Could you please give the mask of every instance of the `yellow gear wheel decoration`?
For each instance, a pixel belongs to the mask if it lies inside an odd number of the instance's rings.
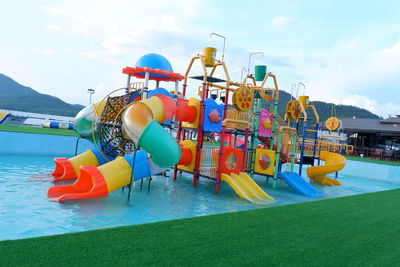
[[[293,120],[298,120],[301,114],[301,106],[300,102],[297,100],[291,100],[287,103],[286,108],[286,114],[288,119]]]
[[[233,104],[236,109],[240,111],[246,111],[252,108],[253,100],[253,91],[251,88],[247,87],[241,87],[237,89],[234,92],[232,99]]]
[[[340,120],[336,117],[329,117],[326,122],[326,124],[325,124],[327,129],[331,131],[334,131],[339,128],[340,124]]]

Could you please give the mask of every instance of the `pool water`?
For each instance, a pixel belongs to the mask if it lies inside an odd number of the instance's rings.
[[[62,204],[51,201],[47,198],[47,189],[54,184],[50,175],[54,167],[53,158],[45,156],[28,157],[24,156],[8,156],[0,155],[0,240],[25,238],[89,230],[103,228],[138,224],[236,211],[261,208],[266,206],[256,206],[237,196],[227,184],[222,183],[220,195],[215,194],[215,183],[206,179],[201,179],[197,187],[192,187],[192,177],[186,174],[179,176],[175,183],[170,177],[154,176],[151,182],[150,192],[148,192],[148,180],[144,181],[142,190],[139,183],[134,185],[129,204],[127,200],[127,190],[118,190],[105,198],[88,200],[72,201]],[[400,167],[374,164],[354,161],[348,161],[345,169],[341,171],[338,178],[344,185],[336,187],[324,186],[312,183],[317,189],[324,193],[320,198],[314,198],[306,197],[292,190],[284,182],[278,182],[276,188],[272,189],[272,182],[266,184],[265,177],[257,176],[253,177],[256,181],[266,192],[277,200],[267,206],[275,206],[365,193],[400,188]]]

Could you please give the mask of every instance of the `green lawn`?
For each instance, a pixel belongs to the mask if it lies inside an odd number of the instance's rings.
[[[54,135],[73,136],[79,136],[75,131],[66,129],[60,129],[46,128],[36,127],[22,126],[6,125],[0,124],[0,131],[15,132],[27,133],[42,134]]]
[[[0,266],[145,266],[149,265],[168,266],[190,266],[194,265],[211,266],[217,265],[230,266],[244,265],[253,266],[294,266],[394,266],[400,263],[400,189],[382,192],[261,209],[141,225],[100,230],[22,240],[0,242]],[[60,221],[60,225],[67,222]]]
[[[379,160],[377,159],[365,158],[350,156],[345,156],[348,160],[352,160],[365,162],[372,163],[382,164],[396,166],[400,166],[400,162],[398,161]]]

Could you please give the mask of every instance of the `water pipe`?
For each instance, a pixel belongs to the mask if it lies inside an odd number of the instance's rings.
[[[223,38],[223,47],[222,56],[222,60],[220,61],[224,62],[224,55],[225,49],[226,37],[222,35],[215,33],[211,33],[210,36],[211,39],[212,35],[213,35]]]
[[[248,63],[247,74],[250,75],[250,66],[251,58],[253,55],[260,54],[263,56],[264,56],[263,52],[261,51],[257,52],[254,52],[249,54],[249,59]]]

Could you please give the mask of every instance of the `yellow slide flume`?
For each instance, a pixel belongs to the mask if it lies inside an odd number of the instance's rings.
[[[234,173],[229,174],[231,175],[225,174],[221,174],[221,179],[229,184],[240,197],[246,199],[251,202],[255,204],[266,204],[271,202],[269,201],[274,199],[267,194],[245,173],[241,173],[238,175]],[[270,200],[267,202],[265,201]]]
[[[320,183],[324,185],[341,185],[341,183],[334,179],[327,177],[325,174],[334,173],[344,168],[346,164],[346,158],[339,154],[326,151],[321,151],[320,156],[320,160],[326,161],[324,165],[315,166],[307,168],[307,174],[309,178],[316,182]]]

